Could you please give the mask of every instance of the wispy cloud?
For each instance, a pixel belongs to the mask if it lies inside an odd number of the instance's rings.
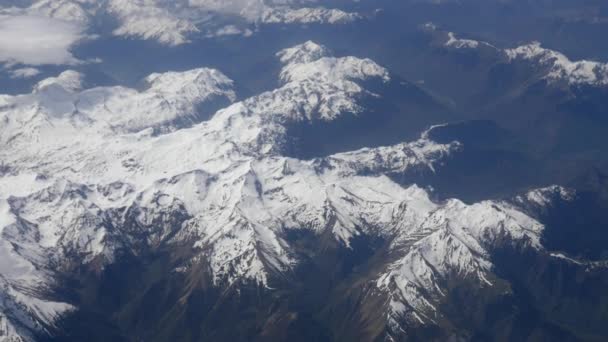
[[[25,67],[27,68],[21,68],[9,71],[11,78],[16,79],[25,79],[34,77],[40,74],[41,73],[38,69],[30,67]]]

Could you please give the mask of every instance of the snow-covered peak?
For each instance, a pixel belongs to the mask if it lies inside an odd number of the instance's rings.
[[[355,114],[361,111],[358,101],[363,95],[372,95],[361,87],[357,82],[375,78],[388,79],[388,72],[371,60],[352,57],[328,57],[327,49],[314,43],[310,42],[281,52],[277,55],[285,63],[280,76],[284,84],[279,88],[258,95],[235,104],[218,112],[212,125],[222,128],[224,133],[234,132],[234,141],[239,141],[242,150],[253,143],[256,153],[263,151],[275,151],[282,147],[276,141],[278,136],[284,135],[285,129],[283,125],[287,122],[321,119],[332,120],[344,114]],[[253,124],[252,122],[262,120],[263,124]],[[244,135],[244,127],[248,133]],[[237,127],[240,131],[234,131]]]
[[[272,93],[273,97],[285,97],[284,101],[296,94],[300,94],[305,103],[300,104],[288,111],[286,107],[283,114],[299,120],[304,119],[308,120],[316,118],[327,120],[331,120],[345,113],[357,113],[362,109],[356,104],[356,99],[364,94],[373,95],[360,86],[357,82],[372,79],[380,79],[387,83],[390,78],[387,70],[369,59],[362,59],[350,56],[346,57],[332,57],[328,49],[313,42],[308,42],[283,50],[277,54],[284,65],[280,74],[280,79],[285,84],[282,88]]]
[[[206,68],[201,68],[180,72],[153,73],[144,79],[150,86],[149,91],[186,97],[192,100],[197,98],[206,97],[211,95],[224,93],[232,101],[236,100],[236,95],[232,89],[233,85],[233,81],[231,80],[218,70]]]
[[[305,7],[293,9],[291,8],[282,7],[278,8],[268,9],[263,12],[259,19],[260,22],[268,24],[285,23],[299,23],[308,24],[317,23],[340,24],[352,22],[360,18],[358,14],[346,12],[338,9],[329,9],[322,7],[313,8]]]
[[[558,199],[569,201],[573,199],[576,194],[574,190],[565,188],[557,185],[553,185],[548,187],[537,189],[533,189],[527,192],[526,194],[518,196],[515,199],[516,203],[526,206],[531,205],[539,209],[545,208],[553,203]]]
[[[310,63],[320,59],[331,55],[330,51],[326,47],[311,41],[306,42],[290,48],[285,49],[277,53],[277,55],[282,63],[287,65],[292,64],[301,64]]]
[[[550,51],[546,49],[542,48],[540,42],[533,42],[526,45],[519,46],[512,49],[505,50],[507,56],[511,59],[521,58],[526,59],[530,59],[537,58],[543,56]]]
[[[180,6],[183,1],[179,1],[174,4],[170,2],[164,1],[126,0],[108,0],[107,9],[108,13],[116,17],[120,23],[118,27],[114,30],[114,34],[118,36],[137,37],[144,39],[152,39],[167,45],[179,45],[189,42],[188,35],[199,31],[194,22],[188,18],[184,9]]]
[[[204,110],[204,104],[222,98],[233,102],[236,97],[233,87],[233,82],[219,71],[205,68],[182,72],[169,72],[161,74],[153,74],[146,78],[149,87],[142,91],[117,86],[82,89],[82,75],[74,71],[63,72],[57,77],[48,78],[38,83],[32,94],[3,97],[3,104],[0,108],[0,117],[5,118],[1,125],[4,129],[0,134],[0,141],[16,143],[21,143],[31,148],[39,143],[43,149],[54,148],[70,142],[77,142],[79,137],[92,143],[101,134],[110,134],[114,132],[136,132],[151,128],[166,131],[179,127],[191,125],[199,121],[199,111]],[[36,143],[31,142],[32,137]]]
[[[333,58],[335,57],[327,57],[304,63],[291,63],[285,66],[281,72],[281,80],[285,82],[300,82],[306,80],[317,81],[331,84],[335,82],[354,80],[364,80],[374,78],[379,78],[386,82],[390,79],[388,71],[374,62],[368,59],[361,59],[353,57]]]
[[[551,81],[564,80],[570,84],[579,84],[608,85],[608,64],[592,61],[583,60],[579,61],[572,61],[562,53],[549,49],[543,48],[539,42],[534,42],[529,44],[520,46],[512,49],[506,49],[505,53],[510,60],[529,60],[537,62],[542,66],[548,68],[546,78]]]
[[[543,78],[552,82],[563,81],[571,85],[584,85],[604,86],[608,85],[608,63],[584,60],[576,61],[571,60],[561,52],[543,48],[540,42],[534,42],[512,48],[504,49],[500,49],[486,42],[474,40],[458,38],[453,32],[445,32],[447,39],[443,44],[446,47],[457,49],[478,49],[483,47],[493,49],[509,63],[516,61],[524,61],[530,63],[534,63],[544,74]],[[431,24],[425,24],[422,29],[431,32],[437,32],[437,27]]]

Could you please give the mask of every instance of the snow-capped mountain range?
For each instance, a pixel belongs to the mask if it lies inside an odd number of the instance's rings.
[[[427,23],[423,27],[426,31],[442,33],[443,44],[446,48],[455,49],[489,49],[502,56],[505,61],[511,63],[519,61],[533,64],[538,66],[543,72],[543,78],[553,83],[558,82],[565,82],[570,85],[579,85],[604,86],[608,85],[608,63],[588,60],[573,61],[561,52],[545,48],[537,41],[511,48],[503,49],[498,48],[486,42],[470,39],[459,38],[454,32],[443,32],[437,29],[437,27],[431,23]]]
[[[457,142],[436,144],[425,131],[417,141],[347,152],[305,161],[283,156],[289,140],[287,127],[294,122],[330,121],[363,113],[362,98],[380,96],[365,89],[363,80],[390,81],[390,72],[369,59],[332,56],[328,49],[310,41],[276,53],[282,64],[279,88],[237,102],[233,81],[217,70],[204,69],[148,75],[145,88],[138,90],[118,86],[87,88],[82,75],[72,70],[42,81],[28,94],[0,97],[0,283],[0,336],[30,341],[54,326],[55,319],[78,308],[52,294],[59,285],[55,274],[82,265],[96,265],[100,270],[119,259],[123,250],[137,251],[142,247],[191,243],[197,253],[174,271],[187,272],[195,264],[207,265],[214,286],[225,287],[244,282],[259,283],[271,291],[275,277],[290,273],[300,263],[285,234],[289,231],[305,230],[318,234],[329,232],[346,249],[356,235],[377,236],[390,241],[391,257],[377,273],[373,286],[388,299],[386,318],[395,333],[406,330],[409,324],[432,324],[442,316],[436,305],[444,295],[446,278],[466,278],[488,287],[493,286],[491,251],[499,244],[514,243],[540,251],[544,250],[539,238],[544,228],[525,208],[530,205],[546,206],[556,191],[567,199],[570,192],[561,188],[532,192],[512,201],[489,201],[468,205],[456,199],[436,203],[429,189],[396,183],[390,176],[433,171],[464,146]],[[199,113],[219,100],[232,103],[206,119]]]
[[[17,15],[44,16],[63,21],[73,22],[93,30],[92,26],[99,18],[110,17],[118,24],[112,32],[117,36],[155,40],[163,44],[174,46],[189,42],[191,36],[199,34],[203,36],[212,37],[228,35],[252,35],[258,24],[289,24],[300,23],[305,24],[318,23],[337,24],[351,22],[359,17],[357,14],[320,6],[313,0],[222,0],[182,0],[176,1],[154,0],[37,0],[32,2],[24,1],[21,7],[0,8],[0,14]]]
[[[532,42],[532,43],[511,49],[506,49],[505,52],[510,60],[529,60],[534,61],[548,68],[546,78],[551,81],[565,80],[570,84],[586,84],[602,86],[608,85],[608,63],[584,60],[578,61],[572,61],[562,53],[548,49],[542,47],[539,42]]]

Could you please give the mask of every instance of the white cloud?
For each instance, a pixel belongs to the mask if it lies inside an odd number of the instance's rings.
[[[9,71],[11,78],[16,79],[20,78],[23,79],[31,78],[40,74],[40,70],[30,67],[26,67],[28,68],[21,68]]]
[[[227,25],[210,34],[207,35],[210,37],[217,37],[234,35],[251,36],[254,32],[249,29],[242,29],[234,25]]]
[[[74,64],[79,62],[70,51],[70,47],[84,37],[82,27],[75,23],[41,16],[21,15],[6,15],[0,16],[0,62],[30,65],[41,65],[52,64],[56,65],[67,64]]]

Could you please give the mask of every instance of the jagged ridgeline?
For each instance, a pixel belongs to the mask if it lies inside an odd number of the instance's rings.
[[[119,87],[86,88],[79,73],[68,71],[40,82],[31,94],[2,97],[0,137],[3,165],[1,211],[2,334],[10,338],[26,340],[184,340],[432,340],[483,338],[497,333],[506,336],[579,336],[583,331],[605,336],[601,312],[593,312],[593,302],[602,296],[603,264],[576,260],[545,249],[542,237],[547,227],[543,223],[555,202],[564,205],[576,201],[576,193],[558,186],[532,191],[510,200],[467,203],[455,199],[437,200],[431,190],[406,181],[437,172],[468,146],[457,141],[438,143],[431,138],[434,126],[412,142],[340,152],[307,159],[291,155],[298,140],[289,134],[293,125],[309,122],[324,123],[365,116],[364,98],[383,96],[364,87],[373,80],[377,92],[392,81],[388,71],[369,59],[333,56],[326,47],[309,42],[276,53],[282,65],[279,87],[235,103],[234,82],[217,70],[203,69],[149,75],[142,90]],[[590,289],[586,293],[551,288],[551,278],[575,276]],[[584,323],[552,305],[561,298],[569,298],[569,309],[592,312],[597,319]],[[214,114],[201,116],[198,109],[224,102],[228,104]],[[309,124],[298,132],[317,127]]]

